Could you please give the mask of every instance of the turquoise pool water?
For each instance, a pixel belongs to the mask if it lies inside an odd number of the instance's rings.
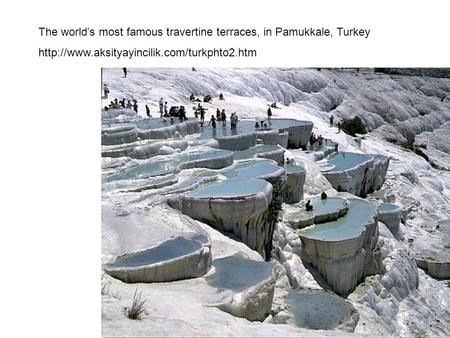
[[[143,164],[141,164],[125,170],[119,173],[107,176],[103,179],[107,182],[118,180],[135,179],[167,174],[176,169],[176,167],[182,163],[187,162],[211,158],[212,159],[232,154],[232,151],[222,150],[212,150],[212,151],[189,153],[183,153],[167,160],[149,161]]]
[[[341,324],[350,314],[350,305],[347,304],[346,301],[340,298],[322,290],[313,290],[309,291],[305,290],[295,290],[290,291],[286,301],[289,307],[289,311],[294,315],[294,321],[296,326],[298,327],[316,330],[330,330],[335,328]]]
[[[167,127],[172,125],[170,119],[171,118],[161,118],[157,117],[159,118],[147,118],[140,120],[136,122],[136,127],[140,129],[146,130],[160,128]],[[173,118],[174,124],[179,124],[180,122],[178,118],[175,117]],[[193,119],[189,119],[187,120],[191,120]]]
[[[369,223],[376,214],[376,206],[371,203],[361,200],[353,199],[348,201],[348,211],[346,215],[335,221],[319,224],[312,226],[307,229],[300,231],[301,236],[313,239],[329,241],[337,241],[352,238],[358,236],[363,229],[365,224]]]
[[[272,264],[267,262],[253,261],[235,255],[228,257],[215,260],[213,263],[215,270],[214,274],[206,278],[209,285],[217,288],[221,288],[231,290],[235,292],[240,292],[268,278],[272,275]]]
[[[234,154],[234,159],[236,160],[240,160],[247,159],[251,158],[257,154],[274,151],[282,148],[276,145],[258,145],[256,146],[245,150],[239,151],[235,151]]]
[[[125,170],[119,173],[106,176],[104,179],[105,182],[109,182],[117,180],[122,180],[143,178],[152,176],[163,175],[167,174],[174,170],[177,164],[172,161],[168,160],[161,160],[159,161],[153,161],[149,162],[139,165],[133,167]]]
[[[268,184],[266,181],[259,179],[230,179],[219,182],[207,184],[200,188],[191,195],[194,197],[202,198],[213,197],[223,197],[242,196],[255,194],[265,190]]]
[[[205,117],[205,124],[203,128],[201,128],[201,138],[221,138],[241,134],[247,134],[252,132],[273,129],[281,129],[293,126],[311,125],[313,123],[309,121],[303,121],[292,119],[275,119],[267,120],[265,116],[258,120],[257,119],[251,120],[242,120],[238,121],[236,130],[231,131],[230,125],[229,116],[227,116],[227,122],[224,126],[220,120],[217,124],[215,131],[211,126],[208,126],[211,114],[209,112]],[[256,121],[260,122],[263,121],[267,124],[267,128],[263,129],[255,128]]]
[[[287,174],[296,173],[301,173],[305,172],[305,168],[299,165],[292,164],[290,163],[291,164],[286,164],[284,165],[284,169],[285,169]]]
[[[313,206],[313,212],[317,215],[322,215],[334,213],[346,208],[347,204],[346,200],[338,197],[327,197],[329,198],[323,200],[319,197],[311,199],[311,203]]]
[[[391,203],[381,203],[378,207],[379,212],[383,213],[384,212],[389,212],[394,211],[399,209],[399,206],[395,204]]]
[[[247,178],[254,178],[269,175],[276,172],[281,169],[276,163],[270,160],[259,160],[261,161],[256,161],[238,164],[235,168],[232,169],[228,172],[224,175],[228,177]]]
[[[342,152],[338,152],[340,153],[330,155],[327,159],[328,163],[335,166],[335,171],[340,171],[345,170],[356,167],[357,165],[370,159],[372,157],[365,154],[350,153]]]
[[[201,244],[199,242],[182,238],[175,238],[177,239],[172,239],[165,242],[156,247],[122,258],[118,258],[115,263],[110,266],[114,267],[134,267],[148,265],[186,255],[201,248]]]

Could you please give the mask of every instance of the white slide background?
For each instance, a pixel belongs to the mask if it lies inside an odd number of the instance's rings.
[[[15,1],[2,4],[1,36],[2,80],[1,140],[2,158],[1,214],[2,300],[2,325],[0,336],[7,337],[100,337],[100,113],[100,67],[107,67],[297,67],[319,66],[338,67],[352,66],[449,67],[449,8],[447,1],[264,1],[148,1],[84,1]],[[120,39],[76,38],[72,39],[39,37],[38,27],[112,27],[117,25],[136,27],[176,26],[181,27],[261,27],[338,26],[364,26],[373,29],[368,40],[271,38],[257,40],[200,38],[156,39],[155,43],[161,48],[172,46],[213,47],[233,45],[259,49],[259,58],[194,60],[180,59],[135,59],[130,61],[103,59],[47,59],[38,57],[37,47],[144,47],[155,44],[149,39]]]

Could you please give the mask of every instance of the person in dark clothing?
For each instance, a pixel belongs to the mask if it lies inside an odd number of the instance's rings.
[[[123,67],[124,78],[128,77],[127,76],[127,68],[125,67]]]
[[[216,119],[213,114],[212,116],[211,114],[211,119],[208,125],[208,126],[211,125],[212,125],[212,128],[215,129],[216,129]]]
[[[342,127],[341,121],[338,121],[337,126],[338,130],[338,134],[341,130],[341,125]]]
[[[205,111],[202,107],[200,110],[200,120],[203,125],[205,118]]]
[[[255,125],[255,129],[259,129],[259,127],[260,127],[258,122],[256,122]]]
[[[321,199],[323,200],[327,199],[328,196],[327,195],[325,191],[324,190],[321,194]]]
[[[136,100],[134,100],[133,110],[137,113],[138,113],[138,105]]]
[[[226,116],[225,109],[222,109],[221,116],[220,114],[221,120],[223,125],[226,125]]]
[[[330,127],[334,126],[333,125],[334,117],[332,114],[329,119],[330,123]]]
[[[192,101],[196,100],[195,99],[195,97],[193,93],[190,95],[190,96],[189,100]]]
[[[151,117],[150,113],[150,109],[147,104],[146,106],[145,104],[146,112],[147,117],[151,118],[149,117]]]
[[[224,100],[224,97],[222,93],[220,93],[219,96],[219,100]]]
[[[313,205],[312,207],[311,202],[309,199],[305,205],[305,210],[308,211],[312,211],[313,209]]]
[[[106,84],[106,82],[103,87],[104,97],[106,99],[108,99],[108,94],[110,93],[109,89]]]
[[[220,121],[221,115],[220,110],[218,107],[216,110],[216,120],[219,121]]]
[[[269,119],[271,119],[272,113],[270,106],[267,111],[268,120]]]

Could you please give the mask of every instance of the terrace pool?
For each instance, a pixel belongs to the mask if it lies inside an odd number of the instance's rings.
[[[158,161],[151,160],[145,163],[137,165],[128,169],[126,169],[119,173],[107,176],[103,179],[107,182],[118,180],[135,179],[167,174],[177,169],[180,164],[193,161],[218,158],[230,155],[233,152],[225,150],[213,150],[202,152],[182,153],[166,160],[156,160]]]
[[[250,260],[236,255],[215,260],[213,263],[215,270],[214,274],[206,278],[209,285],[217,288],[221,288],[231,290],[234,292],[240,292],[265,280],[272,275],[272,264],[267,262],[257,261]]]
[[[282,169],[274,161],[270,160],[259,160],[261,161],[256,161],[240,163],[234,168],[229,171],[224,175],[230,178],[234,177],[239,178],[250,178],[263,177],[274,173]]]
[[[173,118],[174,123],[172,124],[171,125],[170,118],[147,118],[140,120],[136,122],[136,127],[140,129],[146,130],[153,129],[162,128],[181,123],[177,117]],[[193,119],[187,119],[189,120],[187,121],[191,120]],[[184,122],[186,121],[181,121]]]
[[[235,151],[234,154],[234,159],[237,160],[249,159],[258,154],[275,151],[279,149],[284,149],[276,145],[258,145],[256,146],[245,150],[239,151]]]
[[[352,153],[340,152],[335,154],[331,154],[327,159],[328,163],[335,166],[334,171],[341,171],[353,168],[360,164],[369,160],[373,157],[365,154]]]
[[[339,212],[347,207],[347,203],[345,199],[337,197],[329,197],[326,199],[322,199],[319,197],[311,199],[311,203],[313,206],[313,210],[314,214],[319,215],[325,215]]]
[[[340,241],[358,236],[365,227],[365,225],[371,222],[376,213],[376,206],[371,203],[362,200],[350,199],[347,206],[348,210],[346,215],[334,221],[320,224],[316,224],[299,232],[301,236],[313,239],[327,241]]]
[[[395,211],[399,209],[399,206],[395,204],[391,203],[380,203],[378,207],[379,212],[383,213],[384,212],[390,212]]]
[[[119,258],[110,267],[132,267],[143,266],[165,261],[188,254],[197,250],[202,246],[200,242],[179,237],[177,238],[166,241],[156,247],[152,248],[133,254]]]
[[[226,197],[241,196],[252,195],[264,191],[269,183],[263,180],[259,179],[230,179],[219,182],[204,185],[191,195],[194,197],[200,198],[219,197]]]
[[[294,316],[295,325],[302,328],[317,330],[330,330],[334,329],[350,318],[353,308],[348,302],[328,291],[320,290],[294,290],[290,291],[286,301],[289,307],[289,310]]]

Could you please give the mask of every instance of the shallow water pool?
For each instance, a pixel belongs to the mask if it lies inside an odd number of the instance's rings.
[[[348,210],[346,215],[340,218],[335,221],[314,225],[304,230],[300,231],[301,236],[313,239],[328,241],[337,241],[352,238],[358,236],[365,227],[365,225],[371,222],[373,217],[376,215],[376,206],[371,203],[362,200],[352,199],[347,203]]]
[[[282,148],[277,145],[258,145],[256,146],[245,150],[239,151],[235,151],[234,154],[234,158],[235,160],[239,160],[248,159],[253,157],[257,154],[268,152],[271,152]]]
[[[178,257],[180,257],[200,249],[202,245],[197,241],[190,240],[183,238],[176,238],[164,242],[156,247],[148,249],[132,255],[117,259],[116,262],[111,265],[113,267],[134,267],[148,265],[163,261],[166,261]]]
[[[235,168],[232,169],[228,172],[224,175],[228,177],[245,178],[251,178],[265,176],[272,174],[280,170],[280,168],[274,161],[268,160],[261,160],[257,161],[242,163],[238,164]]]
[[[209,285],[217,288],[221,288],[231,290],[235,292],[240,292],[268,278],[272,275],[272,263],[257,261],[250,260],[236,255],[215,260],[213,263],[215,270],[214,274],[206,278]]]
[[[264,192],[268,184],[266,181],[259,179],[230,179],[220,182],[212,183],[204,185],[192,194],[193,197],[203,198],[214,197],[226,197],[239,196],[252,195],[260,192]]]
[[[286,301],[289,306],[289,310],[294,316],[295,323],[298,327],[316,330],[330,330],[335,328],[341,324],[350,316],[352,307],[346,301],[331,293],[323,290],[295,290],[290,291]]]
[[[328,163],[334,165],[335,167],[334,171],[340,171],[350,169],[355,167],[359,164],[371,159],[371,156],[364,154],[353,153],[339,152],[340,153],[330,155],[327,159]]]
[[[378,207],[379,212],[383,213],[384,212],[389,212],[394,211],[399,209],[399,206],[395,204],[391,203],[381,203]]]

